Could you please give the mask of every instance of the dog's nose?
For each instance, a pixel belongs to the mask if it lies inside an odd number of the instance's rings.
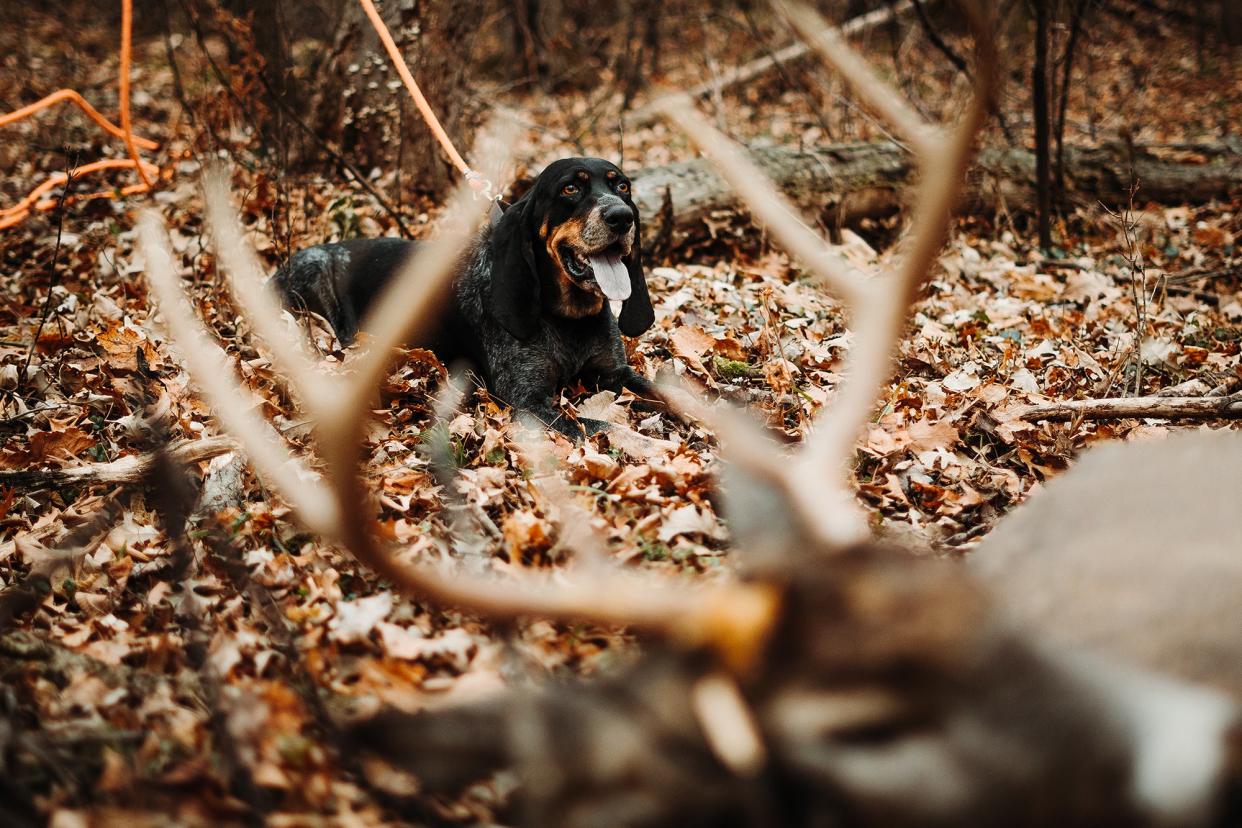
[[[618,233],[626,232],[634,222],[633,211],[626,204],[607,206],[602,212],[602,218],[609,228]]]

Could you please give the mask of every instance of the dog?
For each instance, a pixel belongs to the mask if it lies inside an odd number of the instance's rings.
[[[621,334],[636,338],[655,321],[641,258],[640,220],[630,181],[616,165],[600,158],[574,157],[554,161],[539,174],[532,187],[481,231],[458,264],[449,298],[436,326],[409,344],[432,350],[446,365],[465,357],[479,369],[488,388],[496,398],[575,441],[608,428],[608,423],[584,418],[572,423],[554,405],[561,388],[576,379],[613,391],[628,389],[643,398],[659,399],[655,386],[627,365]],[[416,251],[418,243],[392,237],[325,244],[299,251],[272,277],[289,306],[301,306],[326,318],[343,346],[352,343],[366,314],[390,280]],[[614,316],[610,302],[621,302],[620,314]]]

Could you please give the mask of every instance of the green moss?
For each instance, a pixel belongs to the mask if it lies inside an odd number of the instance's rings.
[[[672,551],[665,543],[647,540],[642,540],[639,547],[642,555],[645,560],[652,561],[666,561],[672,559]]]
[[[723,379],[734,380],[749,377],[753,372],[753,366],[746,362],[734,360],[719,356],[714,356],[713,365],[717,374]]]

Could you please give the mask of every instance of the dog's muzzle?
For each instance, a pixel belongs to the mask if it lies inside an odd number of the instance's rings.
[[[618,197],[602,198],[587,218],[581,236],[581,241],[585,249],[579,250],[567,245],[562,246],[561,257],[565,267],[571,277],[582,286],[589,288],[592,281],[609,300],[622,301],[629,298],[631,290],[629,273],[621,258],[631,252],[635,241],[635,218],[633,209]]]

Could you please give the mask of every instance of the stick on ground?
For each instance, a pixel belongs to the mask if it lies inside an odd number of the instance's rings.
[[[1092,420],[1135,418],[1184,419],[1242,419],[1242,393],[1223,397],[1164,397],[1154,396],[1110,399],[1091,399],[1055,402],[1031,406],[1018,414],[1023,419],[1031,422],[1042,420],[1054,422],[1067,421],[1076,417]]]

